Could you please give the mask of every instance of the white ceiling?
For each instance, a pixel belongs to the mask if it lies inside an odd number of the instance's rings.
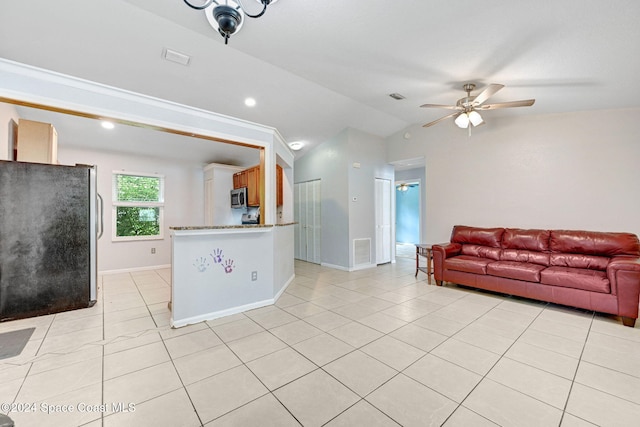
[[[591,0],[540,0],[528,2],[501,0],[428,1],[424,0],[281,0],[270,7],[262,18],[246,20],[244,28],[225,45],[222,38],[209,26],[203,12],[192,10],[180,0],[111,0],[107,1],[57,0],[3,1],[0,16],[0,56],[5,58],[276,127],[287,141],[302,140],[309,142],[303,153],[349,126],[383,137],[417,123],[425,123],[447,114],[446,110],[419,109],[422,103],[451,104],[464,95],[462,83],[475,82],[479,88],[488,83],[500,83],[507,86],[491,99],[496,102],[536,98],[534,107],[486,112],[485,119],[490,127],[491,116],[558,113],[581,110],[640,107],[636,78],[640,73],[640,3],[636,0],[599,1]],[[161,53],[165,47],[193,56],[188,67],[162,60]],[[259,103],[253,108],[246,107],[242,101],[250,95]],[[399,102],[387,96],[396,91],[407,98]],[[453,126],[452,121],[437,126]]]

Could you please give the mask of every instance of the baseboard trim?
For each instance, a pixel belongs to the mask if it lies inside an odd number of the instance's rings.
[[[293,281],[295,278],[295,273],[291,275],[291,276],[280,290],[274,297],[274,303],[277,302],[277,301],[282,294],[283,293],[285,292],[288,287]]]
[[[164,264],[166,265],[161,265],[142,267],[129,268],[125,269],[112,270],[108,270],[98,271],[98,275],[105,275],[118,274],[152,270],[161,269],[171,268],[171,264]]]
[[[326,267],[344,271],[350,271],[348,267],[326,263],[322,262],[324,263],[319,264],[323,267]]]
[[[340,270],[350,272],[362,270],[376,267],[378,265],[374,264],[369,264],[357,266],[349,268],[342,266],[325,263],[322,263],[321,266]]]
[[[172,317],[170,320],[170,324],[172,328],[178,328],[193,324],[199,323],[205,321],[213,320],[218,318],[227,316],[270,305],[274,305],[275,299],[268,299],[260,301],[219,311],[207,313],[201,315],[174,321]]]

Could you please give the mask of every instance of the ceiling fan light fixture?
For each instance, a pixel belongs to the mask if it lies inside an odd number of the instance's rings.
[[[468,114],[463,112],[463,113],[459,114],[454,121],[456,125],[460,128],[464,129],[468,127],[470,122],[470,118],[469,118]]]
[[[468,113],[467,112],[468,118],[469,120],[474,127],[479,125],[483,123],[484,122],[480,114],[476,111],[472,111]]]

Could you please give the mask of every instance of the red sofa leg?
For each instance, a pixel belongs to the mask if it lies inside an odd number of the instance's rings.
[[[634,318],[622,316],[622,322],[624,326],[632,327],[632,329],[635,325],[636,319]]]
[[[442,286],[443,282],[442,280],[436,280],[436,285],[438,286]]]

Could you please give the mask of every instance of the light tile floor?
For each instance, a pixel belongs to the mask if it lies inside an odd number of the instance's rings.
[[[413,259],[399,258],[397,263],[350,273],[296,261],[296,278],[275,305],[174,330],[169,325],[170,270],[101,276],[99,303],[93,308],[0,324],[0,332],[35,326],[36,330],[21,356],[0,361],[0,401],[23,411],[9,413],[18,426],[306,426],[492,426],[628,426],[640,424],[640,328],[626,328],[613,317],[448,285],[441,287],[426,284],[422,273],[415,279]]]

